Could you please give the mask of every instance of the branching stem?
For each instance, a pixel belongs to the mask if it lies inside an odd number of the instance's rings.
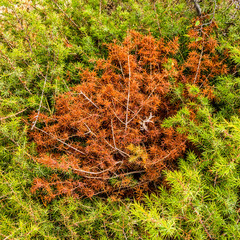
[[[130,63],[129,52],[128,54],[128,62],[129,74],[128,89],[127,103],[126,112],[125,127],[125,131],[127,130],[128,124],[128,116],[129,110],[130,94],[130,88],[131,76],[131,72]]]

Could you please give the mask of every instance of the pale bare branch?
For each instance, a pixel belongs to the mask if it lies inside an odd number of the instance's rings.
[[[152,114],[152,112],[151,112],[149,117],[145,118],[146,119],[141,122],[142,127],[141,125],[141,130],[149,131],[148,130],[148,128],[146,124],[149,123],[153,123],[153,121],[151,120],[154,116]]]
[[[12,69],[16,71],[16,69],[12,62],[11,61],[1,50],[0,48],[0,52],[5,60],[11,65]],[[32,93],[27,86],[24,80],[19,76],[18,77],[18,78],[23,85],[26,90],[32,95]]]
[[[116,116],[117,119],[123,124],[126,124],[117,116],[116,112],[115,112],[116,111],[115,105],[112,99],[113,107],[114,107],[114,110],[113,109],[111,109],[115,116]],[[114,111],[115,110],[115,111]]]
[[[89,98],[81,91],[79,91],[81,92],[76,94],[81,94],[82,95],[94,106],[98,109],[100,108]]]
[[[35,126],[34,127],[34,128],[40,131],[49,136],[50,136],[66,146],[76,151],[77,152],[82,153],[80,154],[86,155],[85,153],[70,145],[66,143],[52,134],[45,131]]]
[[[58,8],[66,17],[79,31],[80,27],[66,14],[66,13],[58,4],[55,0],[52,0]]]
[[[42,104],[44,92],[47,80],[48,70],[48,66],[47,68],[47,72],[45,78],[43,87],[41,97],[39,106],[37,114],[37,116],[35,116],[35,120],[32,126],[31,130],[33,130],[38,120]]]
[[[116,148],[115,136],[114,133],[113,124],[113,120],[111,118],[111,126],[113,139],[114,147]]]
[[[169,157],[172,153],[176,151],[176,149],[174,149],[167,154],[167,155],[160,159],[156,161],[151,163],[151,165],[155,165],[155,164],[164,160]],[[185,144],[187,140],[186,140],[178,146],[178,148],[184,144]]]
[[[128,155],[130,154],[128,154],[125,152],[116,147],[112,146],[113,145],[109,143],[106,139],[102,137],[102,138],[107,144],[109,146],[113,149],[116,150],[121,154],[125,156],[131,157]],[[84,124],[87,128],[90,133],[94,135],[93,136],[97,137],[97,136],[89,127],[85,122]]]
[[[1,116],[0,121],[10,118],[14,117],[18,115],[27,110],[28,109],[24,109],[14,114],[8,115],[10,116],[2,117]]]
[[[200,15],[201,17],[202,11],[200,5],[199,5],[197,0],[192,0],[194,4],[196,11],[199,17]]]
[[[131,76],[131,72],[130,63],[129,52],[128,55],[128,62],[129,74],[128,89],[127,103],[126,112],[125,127],[125,131],[127,130],[128,122],[129,107],[130,97],[130,88]]]
[[[96,175],[104,173],[109,171],[116,165],[122,163],[122,161],[119,161],[117,162],[111,167],[102,171],[96,172],[92,172],[81,169],[71,168],[75,171],[85,173],[93,175]]]
[[[133,117],[127,122],[130,123],[139,113],[143,108],[144,106],[143,104],[136,113],[134,113]],[[145,101],[145,102],[151,97],[158,85],[156,85],[152,91],[148,96],[146,100]]]
[[[202,59],[203,55],[204,46],[204,42],[202,47],[200,56],[197,69],[196,74],[194,80],[194,85],[196,83],[199,72]]]

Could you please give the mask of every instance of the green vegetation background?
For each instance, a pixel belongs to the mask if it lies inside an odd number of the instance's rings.
[[[125,37],[130,28],[145,34],[151,32],[154,37],[170,39],[179,35],[181,48],[179,55],[179,61],[187,55],[186,43],[188,39],[186,33],[196,15],[192,1],[183,0],[148,1],[144,0],[99,0],[39,0],[34,1],[0,0],[0,212],[0,239],[240,239],[240,217],[239,194],[240,180],[240,120],[239,116],[240,102],[240,50],[239,46],[240,32],[240,7],[237,1],[225,1],[221,0],[203,1],[199,4],[203,11],[216,21],[219,27],[215,34],[220,43],[218,51],[221,52],[225,48],[229,49],[231,57],[229,64],[235,66],[234,70],[224,77],[220,76],[213,82],[217,101],[212,102],[201,96],[196,104],[198,111],[198,124],[189,120],[188,102],[177,115],[164,123],[164,127],[175,126],[181,131],[188,133],[188,139],[199,148],[200,153],[197,157],[193,152],[188,152],[185,158],[178,161],[178,170],[164,172],[170,188],[166,189],[160,187],[158,192],[149,196],[141,202],[127,199],[115,202],[110,199],[76,199],[69,197],[62,197],[45,206],[41,200],[31,195],[30,190],[33,178],[48,176],[50,170],[33,161],[32,156],[36,155],[35,146],[27,138],[28,126],[21,121],[33,111],[38,111],[40,101],[42,101],[41,111],[52,113],[54,109],[54,100],[57,95],[80,81],[78,74],[79,67],[92,67],[92,60],[108,56],[104,43],[109,43],[116,39],[120,41]]]

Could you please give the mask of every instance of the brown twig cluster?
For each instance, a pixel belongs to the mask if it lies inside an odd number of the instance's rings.
[[[172,104],[170,91],[171,87],[170,79],[174,79],[178,82],[187,82],[208,87],[208,79],[223,71],[223,65],[219,61],[215,51],[216,41],[209,36],[211,26],[207,26],[205,31],[191,30],[188,35],[195,40],[189,44],[190,51],[188,60],[180,67],[173,56],[179,51],[178,38],[166,43],[163,39],[157,40],[150,35],[144,36],[136,32],[130,32],[122,44],[113,43],[108,45],[109,55],[107,59],[97,61],[94,71],[84,70],[80,71],[81,84],[77,85],[68,92],[58,97],[56,104],[56,112],[52,117],[39,113],[34,113],[31,118],[38,117],[38,122],[42,127],[34,127],[34,131],[30,133],[37,145],[40,156],[37,161],[55,170],[60,173],[54,175],[49,179],[35,179],[32,189],[33,193],[40,189],[45,191],[45,200],[50,200],[58,195],[64,194],[91,197],[98,194],[117,196],[132,194],[140,195],[161,181],[161,173],[163,169],[171,168],[175,160],[184,153],[186,146],[186,137],[172,128],[166,129],[162,128],[161,124],[164,119],[176,113],[180,106],[180,102]],[[71,172],[72,179],[66,179],[61,173]]]

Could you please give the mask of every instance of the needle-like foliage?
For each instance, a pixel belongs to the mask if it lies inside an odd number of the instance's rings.
[[[188,44],[190,51],[188,57],[184,63],[180,65],[174,57],[179,49],[178,38],[166,42],[162,39],[157,40],[150,35],[144,36],[136,32],[130,32],[122,44],[113,43],[107,45],[109,54],[107,59],[98,60],[93,71],[80,69],[81,84],[74,87],[68,92],[58,97],[56,101],[55,114],[48,116],[38,112],[31,115],[34,131],[30,134],[37,144],[40,155],[37,161],[46,166],[64,173],[71,172],[73,177],[65,179],[56,173],[49,179],[35,179],[32,189],[33,193],[40,189],[47,194],[43,197],[50,200],[56,196],[62,194],[91,197],[100,194],[116,196],[134,195],[141,196],[143,192],[154,189],[152,187],[162,181],[161,170],[166,169],[173,169],[175,165],[174,161],[183,154],[186,148],[186,135],[176,132],[174,128],[161,128],[163,119],[173,116],[180,108],[181,100],[173,100],[171,92],[174,84],[190,84],[198,85],[204,95],[210,96],[211,90],[209,81],[219,74],[225,74],[226,66],[220,60],[215,50],[217,43],[210,34],[215,26],[213,22],[210,26],[195,27],[189,31],[190,40]],[[191,96],[185,85],[183,85],[186,90],[182,94],[187,99]],[[42,127],[35,127],[36,119]]]

